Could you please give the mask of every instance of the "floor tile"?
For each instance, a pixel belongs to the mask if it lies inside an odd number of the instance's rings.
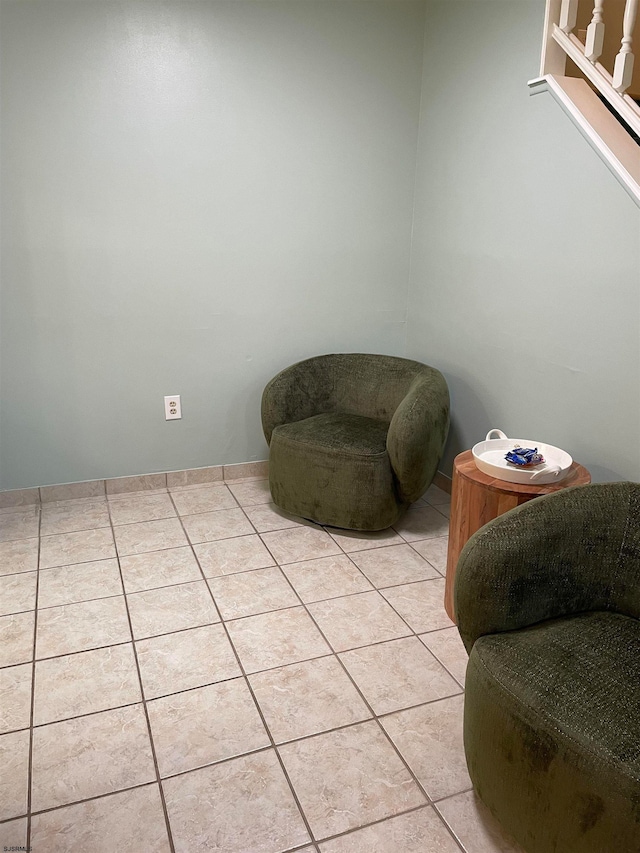
[[[112,558],[116,556],[111,528],[99,528],[84,531],[46,536],[41,537],[40,569]]]
[[[251,675],[249,679],[268,726],[276,743],[308,736],[368,719],[371,715],[352,683],[334,656],[329,656],[290,665]]]
[[[284,572],[296,590],[301,599],[305,603],[344,596],[359,592],[368,591],[372,589],[371,585],[362,573],[346,555],[338,555],[289,564],[283,567]]]
[[[269,746],[270,741],[244,678],[237,678],[231,680],[175,694],[151,701],[147,705],[160,773],[164,777],[173,774],[183,772]]]
[[[237,502],[226,486],[222,485],[214,486],[172,492],[172,497],[179,514],[182,516],[227,509],[237,508]]]
[[[142,701],[132,644],[124,644],[36,662],[35,684],[34,725],[39,725]]]
[[[254,533],[253,528],[242,510],[238,508],[198,514],[184,517],[183,522],[191,543],[196,544],[241,536]]]
[[[36,537],[39,535],[39,515],[36,510],[28,513],[24,512],[7,514],[3,514],[0,518],[0,542],[18,540]]]
[[[33,645],[35,614],[32,611],[0,617],[0,667],[29,662],[33,659]]]
[[[41,535],[49,535],[74,532],[98,528],[110,527],[110,522],[107,504],[104,498],[93,498],[80,501],[69,501],[46,503],[42,505],[42,514]]]
[[[280,564],[297,562],[341,553],[340,549],[332,538],[322,529],[310,526],[300,526],[291,529],[281,530],[262,534],[262,539],[276,560]]]
[[[382,724],[430,797],[435,800],[469,789],[471,785],[466,766],[463,744],[463,712],[464,696],[458,695],[414,708],[394,713],[381,719]]]
[[[37,572],[30,572],[11,575],[0,576],[0,616],[35,609]]]
[[[335,650],[340,651],[410,635],[411,630],[376,591],[309,604],[308,609]]]
[[[468,791],[439,802],[436,807],[462,846],[466,853],[524,853],[523,849],[508,835],[473,791]]]
[[[422,641],[463,687],[465,683],[466,669],[468,661],[468,655],[459,634],[457,627],[451,627],[419,635]]]
[[[115,527],[114,531],[118,553],[121,557],[131,555],[184,546],[188,544],[185,534],[179,519],[174,518],[142,522]]]
[[[109,559],[100,561],[47,569],[40,572],[38,596],[39,608],[52,607],[122,594],[122,586],[117,559]]]
[[[270,750],[253,755],[245,756],[166,780],[163,785],[176,853],[207,853],[215,849],[227,853],[277,853],[305,843],[309,837],[275,753]]]
[[[214,577],[268,567],[276,564],[258,535],[253,534],[195,545],[194,549],[203,572],[206,577]]]
[[[319,839],[384,818],[426,802],[424,796],[375,722],[371,721],[280,746],[280,754],[315,838]]]
[[[445,580],[443,578],[408,584],[386,589],[381,593],[394,608],[408,623],[415,632],[424,632],[452,626],[453,622],[449,618],[444,608],[444,598]]]
[[[193,582],[134,593],[128,595],[128,603],[132,627],[135,639],[150,637],[219,622],[219,617],[205,581],[201,580]]]
[[[269,503],[246,507],[245,512],[256,530],[260,533],[263,533],[295,527],[305,522],[300,517],[291,515],[281,510],[274,503]]]
[[[36,655],[39,659],[107,646],[132,640],[123,596],[118,596],[49,608],[39,611],[37,629]]]
[[[227,625],[232,640],[246,672],[250,673],[296,662],[327,654],[331,651],[310,617],[302,607],[297,607],[249,617],[231,622]]]
[[[283,513],[272,503],[264,462],[256,464],[253,478],[237,478],[244,466],[212,469],[203,478],[191,472],[124,478],[96,483],[43,487],[45,503],[13,508],[0,515],[0,752],[7,752],[8,788],[0,788],[0,845],[26,846],[27,761],[32,704],[34,606],[39,553],[37,660],[35,666],[32,847],[41,848],[168,852],[170,848],[134,656],[136,648],[160,768],[174,820],[175,852],[211,849],[283,853],[293,848],[314,851],[272,742],[294,767],[294,784],[307,799],[320,853],[455,853],[454,833],[468,853],[517,853],[500,830],[478,829],[481,809],[469,792],[460,733],[466,652],[443,606],[450,496],[432,487],[392,529],[370,533],[327,528]],[[398,747],[440,810],[431,807],[371,714],[371,705]],[[132,640],[127,602],[136,638]]]
[[[30,726],[31,694],[33,665],[29,663],[21,665],[8,667],[0,669],[0,734]]]
[[[11,733],[0,736],[0,765],[2,769],[0,776],[0,820],[16,817],[25,814],[27,810],[29,755],[30,732],[26,730]]]
[[[431,805],[411,812],[391,818],[324,843],[320,845],[321,853],[376,853],[460,853],[459,848]]]
[[[187,546],[122,557],[119,559],[126,593],[129,593],[166,586],[200,580],[202,576],[191,547]]]
[[[135,705],[50,724],[33,730],[32,809],[38,811],[70,803],[152,781],[156,778],[145,715],[142,705]]]
[[[394,525],[394,529],[408,542],[430,538],[447,536],[449,532],[449,521],[436,508],[429,506],[414,506],[410,507],[401,519]]]
[[[404,540],[396,531],[391,528],[379,531],[367,532],[361,531],[343,530],[329,527],[325,529],[340,546],[344,552],[349,553],[397,544],[403,544]]]
[[[429,503],[435,506],[450,504],[451,500],[451,495],[442,489],[432,484],[427,490],[422,497]]]
[[[267,504],[271,502],[271,497],[268,479],[239,483],[229,482],[229,488],[238,503],[242,506],[252,506],[260,504]]]
[[[353,554],[352,559],[367,577],[377,588],[381,588],[440,576],[435,569],[406,543]]]
[[[177,515],[175,508],[167,492],[154,494],[140,494],[117,496],[110,497],[109,503],[109,511],[114,525],[123,525],[171,518]]]
[[[214,578],[210,578],[208,582],[223,619],[233,619],[295,606],[301,602],[278,567],[273,567],[246,572],[233,574]]]
[[[157,783],[36,815],[32,819],[31,843],[34,851],[58,851],[64,853],[83,851],[94,853],[142,853],[171,853],[160,795]]]
[[[224,680],[238,676],[241,672],[223,627],[218,624],[188,630],[136,642],[144,694],[149,699]]]
[[[27,837],[27,818],[20,818],[0,824],[0,843],[4,850],[17,850],[26,849]]]
[[[436,505],[436,509],[441,513],[448,519],[450,519],[451,509],[450,504],[446,504],[442,505]]]
[[[0,543],[0,575],[4,575],[36,570],[38,566],[39,539],[24,539]]]
[[[460,686],[416,637],[409,637],[342,653],[340,658],[376,714],[382,714],[452,695],[460,692]]]
[[[444,576],[446,572],[447,557],[448,549],[448,537],[436,537],[431,539],[412,541],[412,547],[432,565],[438,572]]]

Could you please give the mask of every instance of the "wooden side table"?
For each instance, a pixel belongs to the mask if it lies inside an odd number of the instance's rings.
[[[456,569],[460,552],[470,536],[492,519],[536,497],[552,493],[567,487],[588,484],[591,480],[590,472],[574,461],[567,476],[559,484],[527,485],[511,483],[491,477],[478,469],[470,450],[457,455],[454,462],[445,591],[445,609],[450,618],[455,622],[453,594]]]

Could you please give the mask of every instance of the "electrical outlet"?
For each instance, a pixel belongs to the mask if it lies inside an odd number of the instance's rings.
[[[181,406],[180,395],[164,396],[165,414],[165,420],[177,419],[181,419]]]

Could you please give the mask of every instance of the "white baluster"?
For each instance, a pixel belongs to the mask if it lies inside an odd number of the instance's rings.
[[[638,0],[627,0],[625,8],[623,23],[623,35],[620,51],[616,57],[613,76],[613,87],[620,93],[624,93],[631,83],[633,74],[634,56],[631,49],[633,38],[632,36],[638,8]]]
[[[562,0],[559,25],[560,29],[566,33],[570,33],[574,28],[576,24],[577,18],[578,4],[579,0]]]
[[[602,53],[604,39],[605,27],[603,20],[603,10],[604,0],[595,0],[595,4],[592,19],[587,29],[585,44],[585,57],[594,64]]]

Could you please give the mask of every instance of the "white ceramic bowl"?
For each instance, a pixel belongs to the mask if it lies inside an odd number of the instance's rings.
[[[566,477],[573,462],[572,457],[564,451],[551,445],[527,439],[509,439],[501,430],[493,429],[487,435],[486,440],[478,443],[472,448],[473,458],[478,468],[488,475],[507,482],[540,485],[560,482]],[[539,466],[519,468],[505,461],[505,454],[517,446],[535,448],[543,455],[545,462]]]

